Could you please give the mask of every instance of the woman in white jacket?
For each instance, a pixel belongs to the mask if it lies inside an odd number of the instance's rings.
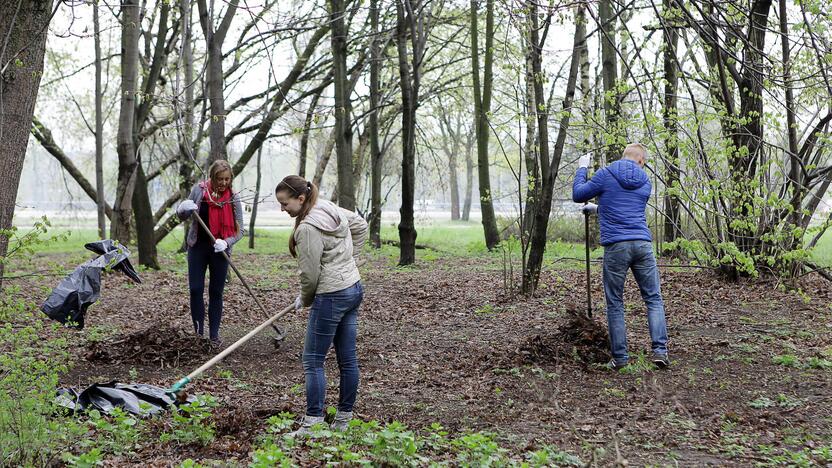
[[[356,258],[367,239],[367,224],[358,214],[339,207],[328,201],[318,199],[318,189],[314,184],[299,176],[291,175],[283,179],[276,187],[275,194],[282,209],[295,219],[295,226],[289,244],[290,253],[298,260],[301,290],[296,300],[295,309],[310,306],[303,356],[307,405],[305,416],[297,435],[309,434],[312,425],[324,422],[324,406],[326,387],[324,363],[327,352],[334,345],[340,373],[340,390],[338,407],[332,429],[345,430],[351,419],[359,382],[359,371],[356,350],[357,317],[363,294]]]

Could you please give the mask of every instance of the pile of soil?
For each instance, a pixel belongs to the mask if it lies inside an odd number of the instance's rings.
[[[608,334],[605,325],[597,319],[587,318],[583,312],[571,307],[567,312],[569,316],[568,321],[551,334],[535,334],[526,339],[518,348],[517,355],[523,363],[553,363],[565,359],[576,360],[586,365],[605,363],[610,359]]]
[[[186,364],[208,360],[213,354],[209,341],[203,338],[196,336],[191,332],[156,323],[145,329],[131,334],[110,340],[90,343],[87,347],[86,360],[91,362],[132,363],[146,365],[157,364],[161,367],[177,367],[182,364]]]

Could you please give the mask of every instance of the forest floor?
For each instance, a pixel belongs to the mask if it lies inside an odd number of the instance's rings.
[[[394,249],[372,254],[362,269],[365,297],[360,310],[358,344],[361,378],[355,417],[384,425],[397,420],[428,441],[432,433],[447,433],[449,438],[482,431],[504,450],[504,459],[523,460],[534,450],[556,448],[562,463],[648,465],[731,465],[832,463],[832,287],[816,275],[808,275],[787,287],[774,279],[724,281],[707,269],[661,268],[668,326],[671,367],[659,371],[647,362],[649,343],[644,305],[630,274],[626,288],[626,311],[631,365],[619,372],[602,367],[603,354],[569,340],[570,311],[585,309],[584,275],[580,262],[547,260],[536,297],[528,298],[508,292],[500,255],[446,255],[421,250],[416,266],[397,269]],[[84,331],[63,330],[75,346],[71,371],[62,377],[62,385],[81,387],[103,381],[140,382],[167,387],[212,356],[191,337],[185,262],[182,254],[165,254],[161,271],[141,271],[143,284],[133,284],[117,271],[104,277],[100,301],[89,309]],[[256,337],[189,387],[192,394],[211,394],[219,403],[212,415],[216,436],[207,445],[159,442],[165,421],[151,421],[149,430],[130,453],[105,458],[109,465],[177,466],[188,458],[207,465],[247,465],[278,414],[304,412],[303,372],[300,360],[307,310],[282,321],[289,333],[279,350],[271,345],[270,330]],[[240,248],[233,258],[263,302],[276,311],[291,303],[298,290],[294,262],[287,254],[251,254]],[[225,347],[262,321],[259,310],[236,277],[226,287],[222,334]],[[293,464],[312,466],[334,460],[320,444],[283,446]],[[59,278],[26,278],[16,281],[27,298],[39,304]],[[415,464],[428,464],[430,459],[455,465],[476,463],[453,457],[462,445],[449,445],[446,455],[417,444],[423,455]],[[599,265],[593,265],[592,286],[597,319],[605,328]],[[337,403],[337,367],[333,354],[327,361],[328,406]],[[35,263],[69,265],[89,256],[50,253],[39,256]]]

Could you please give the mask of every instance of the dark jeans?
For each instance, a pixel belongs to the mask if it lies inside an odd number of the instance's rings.
[[[208,313],[209,317],[209,338],[218,340],[223,304],[223,292],[228,270],[228,263],[222,253],[215,253],[213,246],[209,243],[197,242],[194,246],[189,248],[187,256],[188,262],[188,277],[190,296],[190,309],[195,331],[200,335],[204,334],[205,303],[203,299],[206,269],[210,272],[208,293],[209,299]]]
[[[667,335],[665,313],[660,287],[659,274],[655,259],[651,242],[645,241],[624,241],[605,246],[604,255],[603,274],[611,352],[617,364],[626,364],[628,360],[626,328],[624,318],[623,292],[627,271],[631,269],[638,285],[643,299],[647,307],[648,325],[654,353],[667,354]]]
[[[359,371],[356,350],[357,320],[358,310],[363,298],[363,287],[359,281],[351,287],[335,292],[316,295],[309,314],[303,356],[303,363],[307,403],[306,416],[323,416],[326,390],[326,379],[324,369],[324,362],[329,349],[334,345],[340,373],[340,390],[338,410],[351,413],[356,398],[359,382]]]

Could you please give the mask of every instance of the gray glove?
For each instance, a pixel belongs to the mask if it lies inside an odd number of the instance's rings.
[[[598,209],[598,205],[597,205],[593,203],[586,203],[582,208],[582,212],[586,215],[593,214],[591,213],[596,213]]]
[[[197,206],[195,202],[190,199],[186,199],[180,203],[177,209],[179,213],[191,215],[190,214],[197,210]]]
[[[295,311],[298,311],[302,309],[303,307],[303,305],[302,300],[300,295],[298,295],[295,301],[294,305]]]
[[[587,154],[580,157],[578,161],[578,167],[581,168],[588,168],[590,163],[591,163],[591,156]]]

